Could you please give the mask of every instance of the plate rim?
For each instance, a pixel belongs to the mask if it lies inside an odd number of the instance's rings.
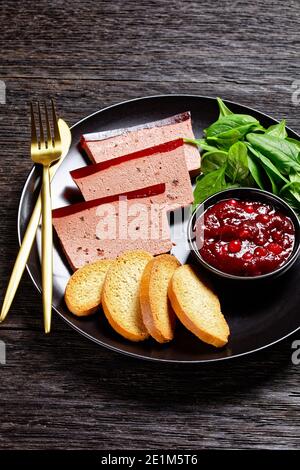
[[[263,346],[237,354],[219,358],[191,360],[169,359],[151,357],[140,354],[127,351],[105,343],[79,328],[67,318],[52,304],[52,309],[58,314],[61,319],[82,336],[87,339],[100,346],[117,353],[137,359],[153,362],[180,364],[202,364],[213,363],[235,359],[250,355],[271,347],[287,338],[300,330],[300,325],[295,329],[284,336]],[[168,94],[162,94],[139,97],[123,101],[101,108],[78,121],[70,127],[71,131],[85,121],[98,114],[115,107],[138,101],[156,98],[171,98],[181,97],[207,99],[216,101],[217,97],[185,93],[170,93]],[[17,232],[19,247],[22,242],[21,227],[21,211],[29,183],[35,170],[36,166],[35,163],[28,172],[19,200],[17,218]],[[224,103],[229,105],[231,104],[243,107],[249,110],[262,115],[278,123],[281,121],[257,109],[230,100],[224,99]],[[27,262],[26,269],[33,284],[41,295],[41,289],[36,282]],[[300,135],[288,126],[286,129],[294,134],[300,139]]]

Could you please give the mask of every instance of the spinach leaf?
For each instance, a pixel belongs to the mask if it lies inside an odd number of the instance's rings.
[[[277,194],[279,194],[279,189],[280,191],[278,184],[278,180],[276,180],[275,176],[274,178],[274,174],[268,167],[264,167],[265,171],[269,179],[271,185],[272,193]]]
[[[248,115],[238,114],[234,114],[230,115],[224,116],[220,118],[214,123],[204,130],[206,137],[215,137],[226,132],[246,126],[250,125],[254,127],[259,125],[259,122],[253,117]]]
[[[300,183],[300,173],[299,173],[292,171],[289,176],[290,183],[291,182],[296,183]]]
[[[246,145],[242,142],[237,142],[231,146],[228,152],[228,155],[226,171],[226,176],[234,183],[242,183],[248,177],[249,173],[248,161],[247,154],[248,153]]]
[[[258,164],[254,160],[250,155],[248,151],[248,157],[247,155],[248,160],[248,164],[249,170],[255,182],[260,189],[265,189],[264,179],[262,167]]]
[[[246,138],[253,148],[258,151],[270,160],[283,174],[287,175],[293,170],[300,172],[300,163],[298,158],[299,152],[298,147],[294,143],[290,142],[285,139],[281,139],[267,134],[259,134],[249,133]]]
[[[271,126],[266,130],[266,134],[271,135],[275,137],[281,138],[283,139],[287,137],[286,126],[286,122],[284,118],[279,124],[273,125]]]
[[[300,141],[289,137],[285,137],[287,138],[285,140],[296,145],[300,153]]]
[[[269,176],[270,172],[271,173],[278,184],[282,186],[284,184],[288,183],[288,179],[284,176],[272,162],[260,152],[252,147],[251,145],[248,145],[248,148],[251,153],[258,159]]]
[[[208,144],[217,146],[220,148],[228,150],[233,144],[244,137],[247,133],[256,129],[260,127],[259,123],[256,119],[251,116],[239,114],[233,114],[231,115],[227,115],[220,118],[214,123],[206,129],[204,131]]]
[[[202,149],[200,150],[211,151],[216,151],[220,150],[216,147],[208,144],[205,140],[206,139],[189,139],[185,138],[184,141],[185,143],[192,144],[199,146]]]
[[[248,178],[245,178],[240,186],[247,187],[256,187],[257,185],[251,173],[249,168],[249,173],[247,177]]]
[[[226,166],[224,165],[218,169],[211,172],[205,175],[201,175],[197,178],[194,193],[194,201],[193,208],[195,208],[198,204],[202,202],[211,195],[227,188],[227,184],[225,178],[225,174]]]
[[[225,104],[221,98],[217,97],[217,100],[219,108],[219,113],[220,111],[219,118],[221,118],[223,116],[231,115],[233,114]]]
[[[253,131],[252,125],[246,125],[238,128],[227,131],[228,132],[220,133],[219,135],[211,137],[207,137],[207,141],[210,145],[214,145],[223,150],[228,150],[231,146],[232,145],[240,140],[244,139],[243,138],[248,132]]]
[[[194,207],[212,194],[230,187],[247,186],[257,186],[262,189],[270,189],[273,193],[282,195],[300,214],[300,141],[288,137],[285,120],[266,129],[253,116],[245,114],[235,114],[224,103],[221,98],[217,98],[219,113],[218,120],[204,130],[204,138],[198,139],[183,139],[186,143],[197,145],[202,153],[201,175],[197,179],[194,192],[195,200]]]
[[[300,212],[300,182],[292,182],[287,184],[282,188],[280,192],[280,196],[287,202],[291,205],[294,210],[299,214]]]
[[[225,165],[228,157],[228,153],[217,149],[205,153],[203,154],[201,164],[201,169],[204,174],[210,173],[211,172]]]
[[[281,195],[285,195],[287,192],[291,192],[293,193],[295,198],[298,202],[300,208],[300,182],[290,182],[283,187],[280,192]]]
[[[193,144],[199,146],[200,146],[200,141],[205,139],[197,139],[183,138],[184,142],[184,143]]]

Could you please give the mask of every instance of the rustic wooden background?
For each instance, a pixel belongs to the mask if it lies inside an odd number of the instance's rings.
[[[96,0],[12,1],[1,1],[0,78],[6,82],[8,103],[0,105],[0,218],[0,277],[2,294],[17,250],[16,219],[21,190],[31,165],[28,154],[28,100],[52,95],[57,99],[62,116],[71,124],[88,114],[105,106],[130,98],[163,93],[190,93],[224,97],[259,109],[277,118],[286,117],[289,125],[299,132],[299,95],[295,94],[292,102],[293,83],[300,78],[299,40],[300,22],[300,0],[213,1],[145,0]],[[88,342],[55,317],[52,334],[46,338],[42,333],[40,298],[26,274],[8,320],[0,329],[0,337],[7,345],[7,365],[0,368],[0,449],[83,449],[270,448],[298,448],[300,439],[300,403],[299,380],[300,367],[291,363],[291,342],[300,338],[299,334],[266,351],[240,360],[204,366],[173,366],[148,363],[120,356]]]

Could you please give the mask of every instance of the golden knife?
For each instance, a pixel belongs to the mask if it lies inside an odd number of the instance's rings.
[[[18,255],[15,262],[6,292],[1,311],[0,318],[0,322],[4,321],[8,313],[25,268],[35,237],[41,216],[42,202],[40,193],[25,233],[22,242]],[[62,153],[60,159],[50,167],[50,180],[52,180],[56,172],[69,150],[71,143],[71,132],[68,126],[64,120],[60,119],[59,118],[58,123],[61,139]]]

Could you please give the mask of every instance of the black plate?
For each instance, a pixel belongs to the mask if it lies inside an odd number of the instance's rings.
[[[250,353],[273,344],[296,331],[300,326],[299,308],[300,300],[300,264],[299,260],[288,273],[270,284],[264,282],[260,285],[251,286],[239,285],[234,282],[216,281],[216,288],[220,296],[223,311],[230,325],[231,335],[227,348],[217,349],[206,345],[182,327],[178,326],[175,339],[168,345],[160,345],[151,339],[140,343],[132,343],[115,334],[107,323],[103,315],[99,314],[85,319],[78,319],[69,313],[64,303],[63,295],[70,273],[65,257],[62,253],[58,242],[55,237],[54,258],[54,291],[53,306],[57,313],[78,332],[101,345],[119,352],[140,358],[168,362],[206,362],[227,359]],[[193,127],[197,138],[201,135],[203,129],[216,120],[218,113],[217,101],[213,98],[188,95],[168,95],[136,99],[121,103],[101,110],[77,123],[72,129],[72,145],[69,153],[53,180],[52,188],[53,208],[59,207],[81,199],[68,172],[87,163],[77,146],[82,133],[126,127],[159,119],[188,110],[192,113]],[[36,194],[40,181],[39,169],[34,167],[27,178],[20,201],[18,223],[19,241],[22,238],[35,202]],[[36,287],[41,291],[40,256],[40,233],[38,233],[28,264],[29,273]],[[249,113],[258,118],[265,127],[278,122],[268,116],[253,109],[230,102],[226,102],[233,111],[239,113]],[[189,253],[181,246],[177,246],[174,252],[183,263],[189,258]],[[300,137],[290,129],[289,136],[296,138]]]

